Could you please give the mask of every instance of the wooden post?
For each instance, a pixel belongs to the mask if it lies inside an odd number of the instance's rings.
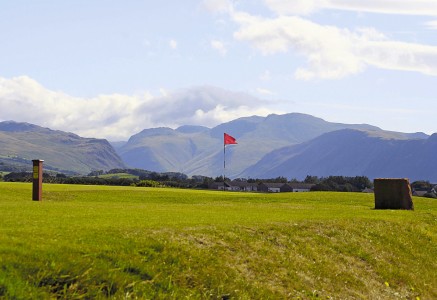
[[[33,189],[32,200],[35,201],[41,201],[42,199],[42,189],[43,169],[43,160],[37,159],[36,160],[32,160],[33,164],[33,172],[32,176],[33,182]]]

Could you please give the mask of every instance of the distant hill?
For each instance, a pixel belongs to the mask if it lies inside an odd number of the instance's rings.
[[[114,168],[123,168],[124,164],[111,145],[105,139],[83,138],[75,134],[61,131],[53,130],[27,123],[19,123],[11,121],[0,122],[0,163],[4,165],[10,165],[22,168],[31,168],[31,159],[44,159],[44,169],[57,170],[63,172],[73,172],[81,174],[86,174],[93,170],[108,170]]]
[[[165,127],[145,129],[129,138],[128,142],[109,142],[103,139],[83,138],[75,134],[46,128],[27,123],[19,123],[11,121],[0,122],[0,167],[7,165],[30,169],[32,158],[45,159],[45,168],[67,173],[87,174],[95,170],[122,169],[128,167],[158,172],[178,172],[190,175],[201,175],[213,177],[223,175],[223,132],[228,133],[237,139],[238,144],[226,146],[226,177],[269,178],[280,176],[302,179],[307,175],[325,176],[334,175],[380,177],[408,177],[412,179],[423,179],[437,182],[436,145],[437,135],[430,137],[423,133],[405,133],[385,131],[375,126],[364,124],[345,124],[328,122],[310,115],[292,113],[282,115],[256,116],[240,118],[217,126],[213,128],[185,125],[175,129]]]
[[[177,129],[163,128],[146,129],[132,136],[126,144],[116,150],[128,166],[162,172],[171,171],[180,172],[190,175],[218,176],[223,174],[223,133],[227,132],[237,139],[238,145],[228,146],[226,150],[226,176],[236,176],[252,165],[256,163],[265,155],[274,150],[287,146],[299,144],[308,141],[325,133],[347,128],[364,130],[383,131],[377,127],[365,124],[349,124],[333,123],[305,114],[292,113],[281,115],[272,114],[266,117],[255,116],[240,118],[217,126],[211,129],[205,127],[191,126],[184,126]],[[409,138],[407,133],[384,133],[400,139]]]
[[[281,176],[292,178],[302,179],[309,175],[325,176],[334,175],[354,176],[361,175],[371,178],[382,177],[407,177],[414,181],[423,179],[437,182],[437,133],[423,140],[423,135],[411,135],[417,139],[409,139],[401,134],[375,130],[365,131],[345,129],[324,134],[310,141],[297,145],[289,146],[273,151],[265,156],[257,163],[243,171],[239,176],[246,177],[255,177],[267,178]]]

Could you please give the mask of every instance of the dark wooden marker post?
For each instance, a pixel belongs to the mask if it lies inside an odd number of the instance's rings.
[[[33,164],[33,176],[32,174],[33,182],[33,193],[32,200],[35,201],[41,201],[42,199],[42,189],[43,169],[43,160],[36,159],[38,160],[32,160]]]

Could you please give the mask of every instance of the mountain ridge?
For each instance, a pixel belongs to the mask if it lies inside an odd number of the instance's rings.
[[[211,128],[194,125],[184,125],[174,129],[168,127],[146,128],[131,136],[128,141],[110,142],[103,139],[83,138],[73,133],[54,130],[23,122],[5,121],[0,123],[0,163],[5,162],[26,165],[33,158],[46,159],[46,167],[56,170],[84,174],[96,170],[130,167],[159,172],[178,172],[190,175],[200,175],[212,177],[223,175],[233,178],[238,177],[261,178],[283,176],[301,179],[307,175],[319,176],[332,175],[399,176],[412,174],[412,177],[429,176],[421,179],[434,179],[436,171],[420,172],[416,169],[428,170],[424,158],[434,163],[432,154],[436,153],[437,134],[430,136],[423,133],[407,133],[387,131],[369,124],[346,124],[329,122],[313,116],[299,113],[280,114],[272,114],[265,117],[252,116],[235,119]],[[238,144],[226,146],[226,170],[223,169],[224,152],[223,137],[224,131],[237,139]],[[414,157],[413,163],[406,164],[407,156]],[[401,169],[398,165],[409,166]]]
[[[87,174],[91,171],[96,170],[108,170],[114,168],[121,168],[125,166],[120,158],[108,141],[104,139],[88,138],[84,138],[70,132],[55,130],[24,122],[5,121],[0,123],[0,162],[22,168],[27,168],[31,159],[41,159],[45,160],[45,169],[49,169],[68,173]]]
[[[267,178],[281,176],[302,179],[308,175],[327,176],[335,175],[348,176],[366,176],[370,178],[383,177],[408,177],[414,180],[426,180],[437,181],[437,133],[425,139],[387,139],[384,132],[376,132],[347,129],[327,133],[307,142],[297,145],[284,147],[271,152],[262,158],[258,163],[253,165],[241,173],[240,176],[266,176]]]
[[[375,126],[367,124],[352,124],[332,123],[310,115],[299,113],[280,114],[272,114],[265,117],[255,116],[243,117],[220,124],[212,128],[203,127],[199,130],[181,131],[177,129],[165,128],[146,129],[136,134],[123,146],[117,149],[118,153],[127,164],[133,167],[146,168],[155,168],[159,171],[173,171],[185,173],[189,175],[204,175],[212,177],[222,175],[223,171],[223,133],[226,132],[236,138],[239,146],[228,148],[226,159],[228,167],[226,171],[231,178],[237,176],[250,166],[258,162],[263,156],[276,149],[308,141],[325,133],[347,128],[366,130],[376,132],[383,132],[389,138],[403,139],[428,137],[426,135],[418,133],[411,134],[385,131]],[[163,134],[155,134],[159,131]],[[150,132],[154,132],[153,136]]]

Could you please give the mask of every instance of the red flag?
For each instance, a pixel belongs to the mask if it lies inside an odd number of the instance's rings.
[[[237,144],[236,139],[233,137],[225,133],[224,134],[224,145],[233,144]]]

